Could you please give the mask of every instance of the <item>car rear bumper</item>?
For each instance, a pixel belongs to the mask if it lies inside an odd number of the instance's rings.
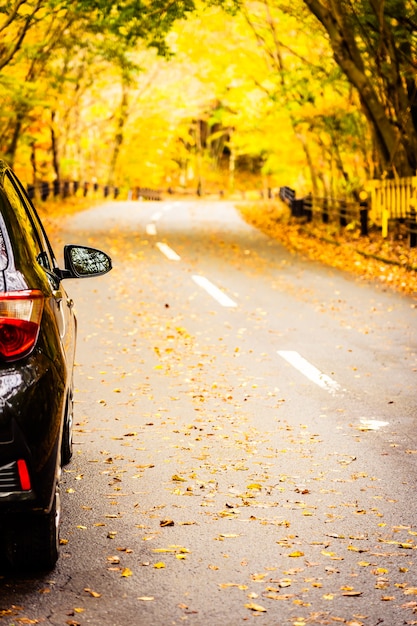
[[[13,376],[8,369],[0,370],[0,514],[11,511],[36,510],[48,510],[53,499],[60,471],[60,453],[66,393],[65,382],[65,365],[57,361],[53,363],[39,351],[31,355],[19,370],[14,363]],[[24,471],[22,481],[22,466]]]

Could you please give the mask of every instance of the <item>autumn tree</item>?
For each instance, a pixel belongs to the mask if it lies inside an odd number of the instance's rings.
[[[377,171],[380,175],[401,176],[414,175],[417,167],[417,84],[416,80],[417,58],[417,46],[415,34],[417,29],[417,3],[404,0],[358,0],[354,1],[340,0],[302,0],[320,22],[327,33],[336,62],[350,82],[358,92],[362,108],[372,130],[377,150]]]
[[[366,166],[367,158],[361,160],[362,167],[357,167],[358,161],[351,157],[355,150],[366,155],[369,150],[369,140],[358,106],[358,99],[354,91],[333,61],[330,47],[322,29],[302,2],[278,2],[273,0],[243,1],[241,10],[263,57],[268,73],[258,73],[254,78],[255,82],[271,101],[271,106],[280,107],[286,112],[293,128],[289,140],[302,146],[310,180],[309,186],[315,196],[354,193],[364,176],[369,176]]]

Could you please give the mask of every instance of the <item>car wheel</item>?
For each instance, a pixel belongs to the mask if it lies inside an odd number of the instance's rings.
[[[67,465],[71,460],[73,453],[73,393],[71,389],[68,395],[63,431],[62,443],[61,448],[61,462],[62,466]]]
[[[22,571],[29,570],[51,570],[57,562],[59,551],[60,494],[57,486],[53,506],[48,514],[21,514],[10,517],[7,522],[4,534],[6,558],[14,570]]]

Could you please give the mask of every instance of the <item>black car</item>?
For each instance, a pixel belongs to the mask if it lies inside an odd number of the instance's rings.
[[[111,260],[105,253],[89,247],[70,245],[64,247],[64,269],[59,268],[42,224],[22,185],[7,164],[0,160],[0,533],[3,551],[13,568],[52,569],[58,557],[60,508],[59,481],[62,466],[69,462],[72,454],[73,370],[76,335],[76,321],[71,300],[63,287],[63,279],[103,275],[111,269]]]

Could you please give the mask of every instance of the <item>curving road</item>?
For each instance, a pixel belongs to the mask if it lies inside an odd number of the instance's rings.
[[[16,578],[4,571],[0,594],[0,624],[169,626],[186,623],[195,626],[340,624],[372,626],[417,623],[417,508],[415,500],[417,445],[416,412],[417,347],[416,302],[298,257],[244,223],[232,203],[176,201],[159,203],[109,203],[68,218],[55,244],[84,243],[105,249],[113,257],[114,269],[108,276],[92,281],[67,281],[67,289],[76,302],[79,328],[76,380],[75,454],[63,477],[62,551],[56,570],[46,576]]]

